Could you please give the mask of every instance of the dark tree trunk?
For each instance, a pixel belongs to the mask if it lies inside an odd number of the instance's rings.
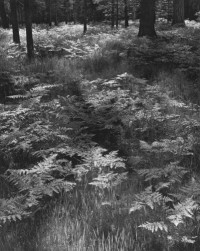
[[[192,3],[191,0],[185,0],[184,3],[184,15],[185,19],[189,18],[189,20],[196,20],[197,16],[195,15],[198,10],[199,12],[200,2],[200,1],[192,1],[196,3]]]
[[[11,15],[11,19],[13,34],[13,42],[16,43],[20,43],[19,28],[18,24],[17,9],[16,0],[10,0]]]
[[[51,8],[51,0],[46,0],[45,2],[46,6],[47,20],[47,22],[50,27],[52,26],[52,15],[51,11],[52,13]]]
[[[58,13],[57,15],[58,9],[58,5],[57,0],[55,0],[55,19],[54,20],[55,26],[58,26]]]
[[[31,1],[33,0],[24,0],[24,9],[25,17],[26,33],[27,48],[27,52],[29,60],[31,60],[34,56],[34,48],[33,44],[32,27],[32,16]]]
[[[167,15],[168,13],[167,17],[167,21],[170,22],[172,18],[171,16],[170,9],[170,3],[171,5],[170,0],[168,0],[167,5],[168,11]]]
[[[124,9],[125,23],[125,27],[126,29],[129,25],[129,20],[128,9],[128,5],[127,0],[124,0]]]
[[[9,21],[7,16],[6,13],[4,2],[4,0],[0,0],[0,15],[2,22],[2,27],[5,29],[9,28]]]
[[[173,18],[172,25],[174,25],[185,26],[184,17],[184,0],[174,0],[173,3]]]
[[[154,37],[156,36],[155,27],[155,0],[141,0],[141,8],[140,6],[141,12],[140,23],[139,32],[138,36],[145,36]]]
[[[119,0],[116,0],[116,28],[118,28],[119,22]]]
[[[115,13],[114,8],[115,10],[114,6],[115,4],[115,0],[112,0],[111,7],[111,28],[114,28],[115,18]]]
[[[83,0],[83,10],[84,14],[83,12],[84,16],[84,35],[87,31],[87,0]]]
[[[68,0],[65,0],[64,2],[65,16],[65,23],[67,24],[69,20],[69,8],[70,10],[69,6],[70,2],[69,4]]]
[[[133,21],[136,20],[136,4],[134,0],[133,4],[132,13],[133,11],[132,15],[132,19]]]

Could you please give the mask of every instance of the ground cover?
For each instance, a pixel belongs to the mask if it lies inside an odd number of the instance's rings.
[[[111,30],[106,26],[90,26],[86,35],[82,35],[82,26],[65,25],[48,29],[36,26],[33,33],[35,42],[36,58],[29,64],[25,57],[25,33],[23,28],[20,32],[22,42],[20,47],[11,43],[11,31],[1,31],[1,61],[0,65],[2,94],[1,98],[0,159],[1,184],[0,217],[0,249],[5,250],[127,250],[195,250],[199,243],[199,153],[199,75],[199,51],[198,44],[200,33],[198,23],[187,22],[187,28],[171,28],[165,21],[158,23],[159,37],[156,41],[137,37],[138,23],[134,23],[127,29]]]

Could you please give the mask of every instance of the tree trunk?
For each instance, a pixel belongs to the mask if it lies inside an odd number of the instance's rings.
[[[141,0],[141,12],[140,23],[139,32],[138,36],[143,36],[156,37],[155,27],[155,0]]]
[[[132,19],[133,21],[136,20],[136,4],[134,0],[132,10]]]
[[[31,2],[33,0],[24,0],[24,7],[25,17],[26,33],[27,48],[27,52],[29,60],[31,60],[34,56],[34,48],[33,44],[32,27],[32,19]]]
[[[2,23],[2,27],[5,29],[9,28],[9,21],[7,16],[6,13],[4,2],[4,0],[0,0],[0,15]]]
[[[174,0],[173,3],[173,18],[172,25],[174,25],[185,26],[184,17],[184,0]]]
[[[68,0],[65,0],[64,2],[65,16],[65,24],[67,24],[69,20],[69,8],[70,10],[69,6],[70,2],[69,4]]]
[[[87,31],[87,0],[83,0],[83,10],[84,14],[83,12],[84,16],[84,35]]]
[[[129,20],[128,11],[128,5],[127,0],[124,0],[124,8],[125,22],[125,27],[126,29],[129,25],[129,21],[128,23]]]
[[[50,27],[52,26],[52,22],[51,7],[51,0],[45,0],[46,9],[47,17],[47,22]]]
[[[55,1],[55,20],[54,18],[55,22],[54,21],[56,27],[57,25],[58,27],[58,12],[57,14],[58,10],[58,5],[57,0],[53,0]]]
[[[111,27],[113,30],[115,21],[115,15],[114,17],[115,13],[114,9],[115,1],[116,0],[112,0],[111,7]]]
[[[17,13],[17,9],[16,0],[10,0],[11,15],[11,19],[13,34],[13,42],[16,43],[20,43],[19,29],[18,20]]]
[[[119,0],[116,0],[116,28],[118,28],[119,22]]]

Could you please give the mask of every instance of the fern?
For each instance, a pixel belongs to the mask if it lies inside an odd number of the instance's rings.
[[[147,222],[139,226],[138,227],[146,229],[152,232],[153,233],[159,231],[159,230],[162,231],[168,232],[168,228],[166,224],[163,222],[157,222],[149,223],[151,222]]]
[[[185,201],[174,206],[174,210],[169,210],[171,211],[171,215],[167,217],[175,226],[177,226],[181,223],[184,223],[184,219],[185,217],[192,218],[194,214],[193,215],[193,211],[197,210],[198,208],[198,206],[196,202],[190,198],[189,198],[185,200]]]

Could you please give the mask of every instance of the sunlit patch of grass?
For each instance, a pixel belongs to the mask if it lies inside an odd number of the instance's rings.
[[[63,85],[63,91],[66,93],[73,95],[80,95],[79,85],[79,81],[82,79],[81,71],[80,67],[78,67],[80,64],[79,60],[69,60],[64,58],[52,57],[53,58],[36,59],[26,66],[25,66],[24,70],[24,74],[28,76],[32,76],[33,75],[39,78],[42,82],[46,82],[54,84],[59,84]]]
[[[85,191],[75,191],[71,196],[71,198],[67,197],[63,197],[61,201],[57,203],[53,210],[49,214],[50,216],[44,223],[38,231],[36,240],[38,244],[39,250],[56,250],[60,251],[65,250],[83,251],[89,250],[93,251],[98,250],[119,251],[134,250],[133,248],[138,247],[137,251],[140,251],[141,243],[137,243],[135,236],[134,222],[132,217],[128,212],[129,203],[126,201],[123,206],[127,208],[121,210],[119,205],[117,207],[116,194],[114,193],[105,195],[103,192],[100,196],[99,191],[89,190]],[[133,184],[130,189],[130,192],[136,191]],[[111,204],[104,204],[108,198],[111,202]],[[123,196],[123,190],[122,193],[118,196]]]

